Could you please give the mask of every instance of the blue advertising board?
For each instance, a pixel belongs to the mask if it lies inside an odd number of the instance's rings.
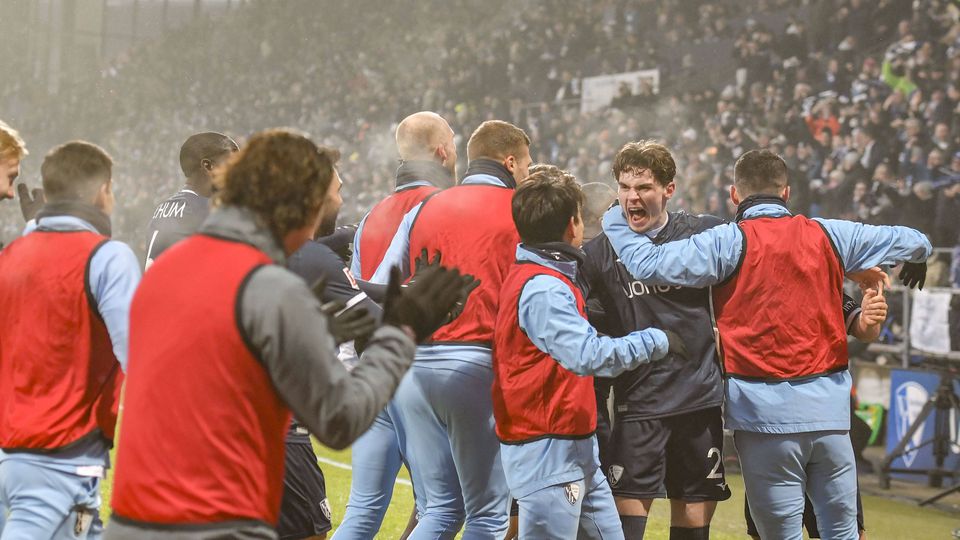
[[[892,370],[891,375],[891,391],[890,408],[888,416],[886,450],[888,454],[893,450],[919,416],[924,405],[934,396],[939,383],[939,376],[932,373],[903,370]],[[935,412],[925,419],[921,428],[911,438],[904,454],[893,461],[891,467],[896,468],[915,469],[919,470],[928,469],[934,466],[934,459],[931,442],[935,431]],[[944,464],[945,469],[956,470],[960,465],[960,411],[952,410],[946,413],[949,417],[950,452]],[[895,473],[890,476],[899,479],[920,482],[927,482],[927,476],[922,474]],[[944,485],[950,485],[950,478],[944,478]],[[954,392],[960,388],[954,380]]]

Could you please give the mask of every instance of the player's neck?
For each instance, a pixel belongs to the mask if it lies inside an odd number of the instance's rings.
[[[209,179],[187,178],[185,185],[186,188],[196,193],[197,195],[208,198],[212,196],[213,190],[213,186]]]

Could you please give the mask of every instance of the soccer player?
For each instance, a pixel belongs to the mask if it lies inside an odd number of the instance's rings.
[[[874,282],[861,284],[863,295],[860,305],[844,292],[843,311],[848,333],[863,342],[871,342],[879,337],[883,323],[886,319],[888,307],[883,293],[884,279],[888,279],[881,269],[875,268],[876,274],[883,277]],[[820,538],[816,515],[809,497],[805,497],[802,522],[810,538]],[[865,524],[859,484],[857,494],[857,526],[860,540],[865,539]],[[750,513],[748,501],[745,497],[744,502],[748,535],[755,539],[760,539],[755,523]],[[851,405],[851,423],[855,421],[853,408]]]
[[[55,148],[43,160],[40,173],[48,201],[24,235],[0,252],[0,323],[4,332],[0,344],[0,515],[8,514],[5,525],[0,519],[0,535],[5,539],[50,539],[99,538],[103,528],[99,518],[101,482],[108,468],[128,348],[128,317],[131,300],[140,278],[139,262],[129,246],[110,239],[110,215],[114,205],[111,158],[99,146],[75,140]]]
[[[28,153],[24,142],[18,132],[0,120],[0,200],[14,198],[14,183],[20,173],[20,162]]]
[[[683,349],[678,335],[655,329],[633,332],[621,338],[600,337],[587,321],[584,297],[575,284],[584,227],[581,215],[584,197],[572,174],[557,170],[534,173],[517,189],[512,201],[512,215],[522,242],[502,287],[494,335],[494,365],[493,404],[504,470],[512,496],[520,502],[519,538],[623,538],[615,504],[599,463],[596,430],[597,418],[592,375],[613,376]]]
[[[690,361],[654,363],[626,372],[611,381],[599,380],[600,401],[605,403],[609,386],[613,385],[614,415],[610,437],[601,453],[627,540],[643,539],[647,516],[655,498],[669,497],[671,503],[671,539],[706,539],[717,501],[729,499],[722,462],[723,427],[721,409],[723,390],[709,310],[709,290],[680,287],[656,287],[633,279],[621,263],[606,237],[602,233],[585,246],[586,260],[583,266],[583,282],[591,302],[599,302],[602,321],[594,312],[592,320],[607,335],[620,336],[648,327],[669,328],[677,332],[689,346]],[[642,208],[642,219],[629,223],[632,234],[649,236],[656,244],[688,237],[723,222],[719,218],[667,211],[666,206],[674,192],[675,161],[667,148],[651,140],[626,143],[614,158],[613,171],[620,207]]]
[[[472,134],[467,146],[468,168],[461,184],[437,193],[410,211],[404,218],[374,278],[397,260],[409,269],[424,249],[432,259],[439,251],[443,261],[477,277],[482,283],[463,306],[460,316],[437,331],[418,351],[416,363],[401,385],[388,412],[406,433],[400,449],[408,462],[422,514],[411,538],[452,538],[465,520],[463,539],[501,538],[507,528],[510,502],[494,428],[491,395],[493,378],[491,354],[494,322],[501,284],[513,261],[519,238],[510,212],[513,190],[527,175],[531,160],[527,133],[511,124],[495,120],[482,123]]]
[[[401,162],[396,174],[395,192],[379,203],[363,218],[356,232],[351,271],[363,281],[370,281],[406,213],[440,189],[454,184],[457,157],[453,131],[445,120],[434,112],[422,111],[404,118],[397,127],[396,142]],[[350,493],[343,521],[333,536],[335,540],[361,540],[375,536],[381,525],[391,499],[395,482],[403,460],[396,426],[388,413],[382,412],[369,430],[356,441],[352,448],[351,461],[353,469]],[[416,522],[416,507],[411,518],[411,524]]]
[[[222,164],[230,155],[238,150],[238,145],[229,137],[217,132],[202,132],[190,136],[181,147],[179,160],[181,169],[186,178],[185,186],[172,196],[158,205],[153,214],[148,227],[149,234],[147,245],[145,268],[149,267],[160,254],[175,243],[193,234],[198,229],[209,213],[209,200],[214,190],[212,179],[216,168]]]
[[[338,449],[346,447],[371,425],[413,360],[414,340],[424,340],[443,320],[471,283],[456,272],[438,266],[401,292],[398,271],[387,287],[383,325],[371,337],[358,366],[350,373],[339,363],[326,316],[306,283],[281,265],[317,232],[324,204],[336,187],[335,153],[292,131],[273,130],[255,134],[218,177],[217,209],[196,233],[154,263],[138,290],[131,309],[130,376],[125,391],[125,416],[117,456],[117,474],[113,495],[114,514],[106,537],[119,539],[148,537],[152,531],[174,531],[178,538],[274,538],[283,487],[284,438],[293,412],[322,443]],[[170,384],[171,373],[189,374]]]
[[[725,427],[734,430],[752,515],[763,538],[800,538],[804,491],[810,496],[823,534],[831,538],[857,539],[855,498],[856,476],[853,451],[848,434],[851,379],[847,366],[845,327],[840,305],[843,274],[906,260],[901,276],[909,286],[922,285],[926,271],[925,261],[933,249],[922,233],[905,227],[874,227],[852,222],[792,216],[785,207],[789,194],[787,167],[781,158],[766,150],[752,150],[738,158],[731,198],[738,207],[737,222],[718,226],[684,239],[659,244],[630,230],[648,219],[644,205],[635,201],[608,211],[603,220],[605,234],[631,275],[648,286],[713,287],[711,299],[725,377]]]

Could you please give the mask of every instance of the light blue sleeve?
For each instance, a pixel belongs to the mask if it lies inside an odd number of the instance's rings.
[[[597,332],[578,311],[574,295],[565,283],[551,276],[536,276],[525,284],[521,292],[518,311],[519,325],[536,347],[553,358],[565,368],[579,375],[593,375],[603,377],[613,377],[651,361],[658,360],[666,356],[669,348],[666,333],[654,328],[633,332],[621,338],[600,337]]]
[[[881,265],[890,266],[904,261],[913,262],[923,262],[932,254],[932,245],[924,234],[914,229],[901,226],[873,226],[849,221],[815,218],[822,225],[831,237],[843,263],[845,272],[854,272]]]
[[[133,251],[125,244],[118,241],[109,241],[97,250],[90,262],[90,290],[97,303],[97,308],[104,321],[111,339],[114,353],[125,373],[128,359],[129,317],[130,306],[133,296],[141,277],[140,265]]]
[[[389,281],[390,269],[394,266],[400,266],[402,278],[410,277],[411,271],[409,267],[409,238],[412,225],[422,205],[422,201],[408,211],[401,222],[380,264],[369,281],[376,284],[385,284]]]
[[[32,219],[27,222],[21,236],[24,236],[32,232],[37,228],[37,224],[36,219]]]
[[[366,220],[369,215],[369,213],[363,217],[358,226],[353,240],[352,255],[350,266],[350,270],[351,274],[359,279],[362,276],[360,258],[361,255],[360,250],[360,241]]]
[[[742,232],[736,224],[730,223],[716,226],[685,239],[655,245],[645,234],[638,234],[630,229],[620,207],[616,206],[607,211],[603,218],[603,229],[622,263],[633,276],[647,285],[675,285],[701,288],[722,282],[736,271],[742,254],[743,242]]]

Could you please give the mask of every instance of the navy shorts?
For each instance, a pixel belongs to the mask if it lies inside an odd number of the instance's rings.
[[[317,462],[317,458],[310,443],[287,442],[286,449],[284,483],[284,490],[277,530],[280,540],[297,540],[323,534],[332,528],[330,506],[325,493],[325,479]]]
[[[692,502],[727,500],[732,494],[726,484],[722,459],[723,436],[721,407],[707,409],[662,418],[639,420],[619,419],[612,428],[608,448],[601,452],[609,462],[602,464],[614,495],[633,499],[667,498]]]

